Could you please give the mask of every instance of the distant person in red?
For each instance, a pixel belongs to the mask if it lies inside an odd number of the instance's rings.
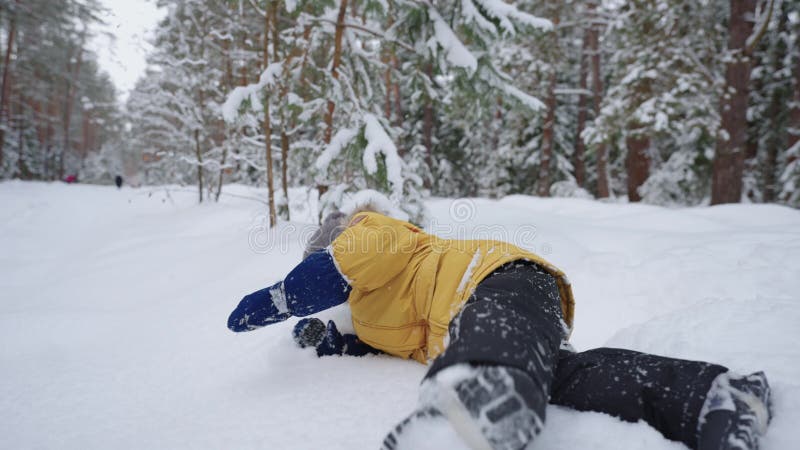
[[[78,181],[77,175],[73,174],[72,174],[65,177],[64,182],[69,183],[67,184],[77,183]]]

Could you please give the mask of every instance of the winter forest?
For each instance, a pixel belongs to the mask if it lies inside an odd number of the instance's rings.
[[[0,0],[0,449],[259,449],[400,450],[491,448],[542,450],[800,450],[800,90],[800,0]]]
[[[423,215],[422,199],[432,196],[497,198],[510,194],[628,199],[661,205],[777,202],[797,207],[800,201],[800,3],[794,0],[723,0],[541,1],[466,0],[450,2],[406,0],[158,0],[166,15],[155,30],[148,67],[123,105],[116,103],[114,86],[87,45],[104,7],[96,0],[63,0],[53,9],[51,0],[3,0],[0,4],[0,41],[2,45],[2,107],[0,117],[0,179],[58,180],[74,174],[81,182],[109,184],[118,173],[137,185],[172,184],[196,186],[198,201],[216,201],[228,182],[267,186],[270,220],[288,219],[288,187],[301,186],[320,194],[323,207],[336,208],[344,196],[365,189],[379,191],[415,218]]]

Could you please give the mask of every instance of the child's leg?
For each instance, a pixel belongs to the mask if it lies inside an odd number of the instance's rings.
[[[483,281],[450,326],[450,341],[446,351],[434,361],[421,388],[420,398],[421,408],[429,407],[442,414],[472,448],[521,449],[534,438],[544,424],[546,407],[558,355],[558,350],[565,333],[558,290],[553,278],[534,265],[522,263],[505,266]],[[410,425],[405,421],[386,441],[402,440],[402,428]],[[388,446],[384,448],[403,448],[403,445]],[[422,416],[431,417],[429,411]]]
[[[715,364],[669,358],[627,350],[610,348],[601,348],[579,353],[561,352],[551,393],[551,403],[570,407],[578,410],[602,412],[633,422],[643,420],[655,428],[669,439],[683,442],[691,448],[697,448],[698,420],[707,395],[714,379],[729,369]]]

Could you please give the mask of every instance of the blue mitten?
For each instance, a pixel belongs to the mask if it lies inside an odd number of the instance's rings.
[[[248,331],[283,321],[292,316],[305,317],[340,304],[347,301],[351,288],[345,279],[339,272],[331,254],[323,249],[312,253],[290,272],[283,281],[244,297],[228,319],[228,328],[235,332]]]
[[[314,318],[307,318],[299,321],[295,326],[293,332],[293,337],[296,343],[301,347],[315,347],[318,356],[342,355],[361,356],[374,353],[380,353],[380,351],[373,348],[359,340],[357,336],[352,334],[341,334],[333,321],[329,321],[326,327],[321,320]]]
[[[321,342],[316,347],[318,357],[319,356],[342,355],[344,348],[344,342],[343,335],[338,330],[334,322],[330,320],[327,325],[325,334]]]
[[[295,326],[293,330],[293,337],[295,341],[301,348],[310,347],[316,347],[322,342],[325,337],[326,331],[326,325],[320,319],[314,318],[303,318]]]
[[[228,321],[228,328],[233,331],[237,332],[248,331],[286,320],[291,316],[287,308],[285,292],[282,281],[272,286],[255,292],[248,295],[243,298],[235,310],[230,315]]]

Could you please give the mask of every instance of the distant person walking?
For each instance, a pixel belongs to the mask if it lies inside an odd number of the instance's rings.
[[[114,181],[115,179],[115,184],[119,190],[122,186],[123,182],[123,177],[120,175],[116,175]]]

